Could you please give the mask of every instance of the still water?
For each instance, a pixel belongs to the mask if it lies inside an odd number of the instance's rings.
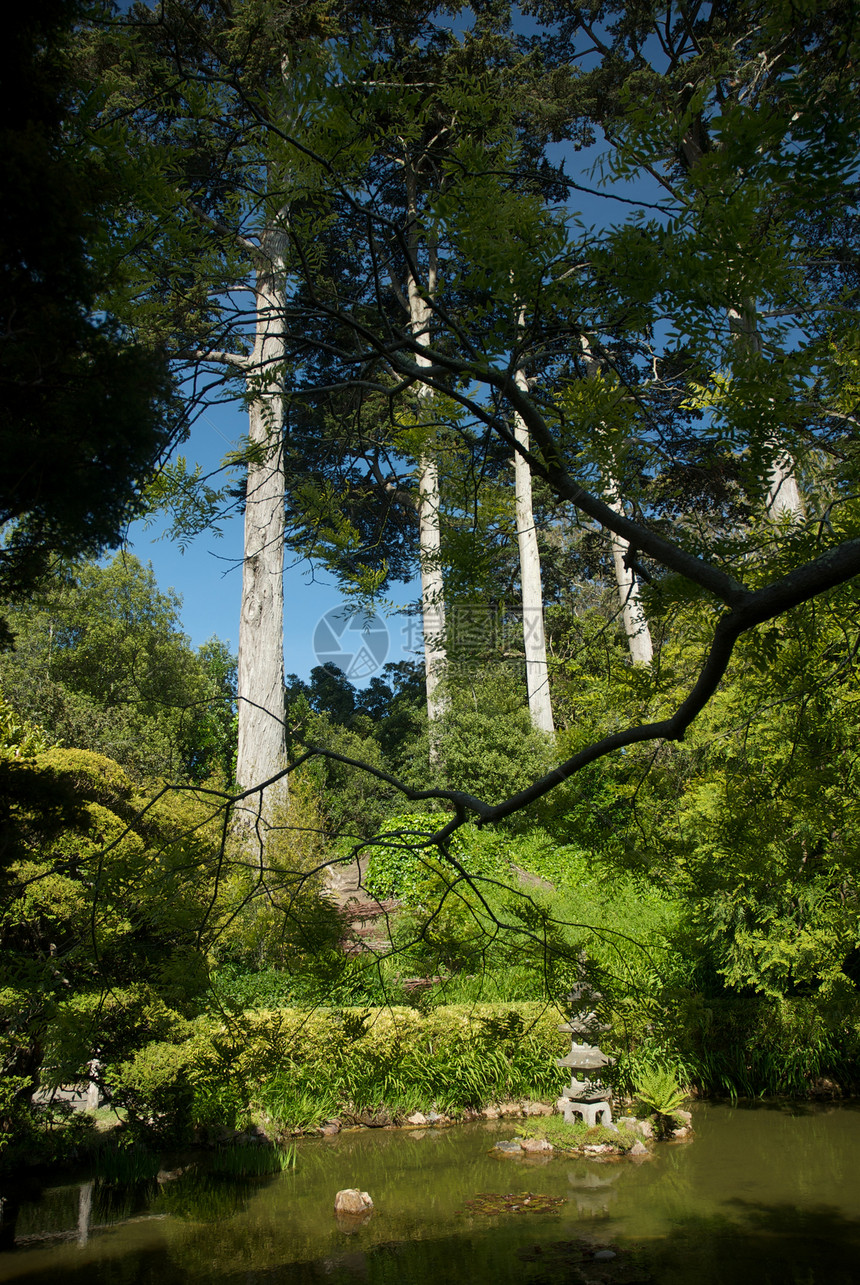
[[[300,1143],[297,1169],[275,1177],[227,1181],[192,1172],[120,1199],[87,1182],[45,1188],[39,1200],[23,1206],[18,1223],[19,1249],[0,1255],[0,1280],[37,1285],[241,1285],[354,1285],[478,1285],[652,1282],[656,1285],[855,1285],[860,1277],[860,1105],[826,1106],[695,1107],[695,1141],[659,1146],[652,1160],[514,1159],[488,1154],[494,1140],[515,1134],[514,1125],[472,1125],[441,1131],[366,1131]],[[563,1198],[555,1212],[474,1213],[466,1205],[478,1194],[527,1191]],[[333,1214],[334,1194],[343,1186],[369,1190],[376,1207],[366,1224],[341,1225]]]

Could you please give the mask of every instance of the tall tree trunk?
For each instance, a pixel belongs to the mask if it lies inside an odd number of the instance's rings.
[[[771,519],[778,521],[787,516],[798,522],[805,517],[804,502],[793,469],[793,462],[787,452],[781,451],[776,454],[764,479],[767,487],[766,512]],[[746,302],[742,308],[730,308],[728,312],[730,329],[736,340],[752,353],[761,354],[762,343],[756,320],[755,308],[753,302]]]
[[[438,739],[434,737],[433,728],[445,711],[446,701],[439,686],[447,670],[447,653],[445,639],[446,622],[441,552],[439,465],[435,456],[425,451],[419,461],[418,496],[419,554],[422,594],[422,619],[427,707],[430,726],[430,762],[438,760]],[[407,277],[407,294],[411,330],[421,348],[429,346],[432,309],[421,291],[417,277],[419,240],[417,228],[417,178],[414,167],[406,160],[407,205],[409,220],[409,243],[412,268]],[[435,248],[430,246],[427,288],[429,296],[435,292],[437,271]],[[433,391],[423,384],[418,393],[421,404],[428,405]],[[419,352],[416,359],[419,366],[428,367],[431,361]]]
[[[261,239],[262,252],[256,275],[256,335],[254,352],[248,368],[250,455],[246,487],[242,598],[239,637],[238,674],[238,730],[237,783],[248,789],[276,774],[285,764],[283,621],[284,597],[283,584],[285,480],[283,470],[283,327],[284,295],[281,252],[282,233],[269,228]],[[265,807],[268,812],[276,798],[286,797],[286,779],[265,795]]]
[[[630,551],[629,543],[615,533],[610,533],[610,544],[619,596],[622,620],[633,664],[651,665],[653,657],[653,643],[642,603],[639,585],[634,572],[627,564]],[[614,480],[610,479],[610,493],[606,498],[608,504],[616,513],[623,514],[623,506],[618,497],[618,488]]]
[[[447,664],[445,637],[446,624],[443,579],[441,561],[441,537],[439,515],[440,500],[438,466],[434,456],[422,456],[419,465],[419,550],[421,574],[423,640],[428,717],[432,726],[445,711],[445,700],[438,686],[445,675]]]
[[[766,509],[769,516],[777,522],[787,516],[793,520],[800,521],[805,517],[805,508],[801,492],[793,471],[793,463],[788,453],[780,453],[771,464],[767,477],[768,490],[766,504]]]
[[[534,727],[549,733],[555,732],[549,686],[545,633],[540,556],[533,514],[531,469],[525,459],[515,450],[514,461],[516,520],[519,555],[523,618],[523,638],[526,663],[526,677],[530,716]],[[516,440],[526,451],[529,447],[528,429],[519,415],[515,415],[514,429]],[[517,369],[514,381],[523,392],[528,392],[528,380],[524,370]]]
[[[653,643],[641,599],[639,584],[633,571],[629,565],[630,547],[628,541],[610,531],[610,546],[619,598],[622,621],[633,664],[651,665],[653,657]],[[620,496],[620,487],[615,477],[609,477],[606,499],[607,504],[619,514],[623,514],[623,506]],[[599,362],[593,354],[587,337],[583,336],[581,341],[586,371],[589,376],[596,376],[600,371]]]

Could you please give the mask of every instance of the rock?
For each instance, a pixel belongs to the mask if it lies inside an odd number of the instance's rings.
[[[524,1114],[528,1117],[534,1116],[541,1117],[553,1114],[553,1108],[549,1105],[541,1102],[531,1101],[527,1101],[523,1108]]]
[[[416,1112],[409,1116],[408,1115],[406,1122],[411,1125],[416,1126],[425,1126],[429,1123],[427,1118],[422,1112]]]
[[[560,1098],[556,1100],[555,1107],[555,1113],[564,1113],[568,1104],[568,1099],[564,1098]]]
[[[628,1154],[632,1156],[646,1156],[651,1154],[643,1142],[637,1140],[629,1150]]]
[[[584,1146],[583,1151],[590,1155],[605,1154],[616,1150],[611,1144],[604,1143],[600,1144],[593,1144]]]
[[[368,1128],[381,1128],[393,1123],[392,1117],[386,1108],[382,1107],[370,1112],[370,1110],[361,1112],[356,1115],[356,1122],[361,1125]]]
[[[341,1127],[339,1123],[331,1123],[327,1122],[318,1129],[319,1134],[323,1136],[332,1136],[337,1135],[340,1131]]]
[[[616,1252],[609,1249],[603,1249],[597,1251],[593,1256],[595,1261],[608,1261],[617,1257]]]
[[[483,1117],[489,1120],[496,1120],[501,1116],[498,1108],[494,1106],[489,1106],[484,1108],[481,1113]]]
[[[519,1143],[523,1152],[535,1154],[548,1154],[554,1152],[554,1145],[546,1139],[534,1138],[526,1138]]]
[[[653,1139],[655,1135],[653,1126],[649,1120],[636,1120],[632,1127],[644,1138],[649,1139]]]
[[[517,1140],[503,1140],[498,1142],[494,1145],[493,1150],[508,1154],[519,1154],[522,1150],[521,1143]]]
[[[373,1202],[368,1193],[354,1188],[352,1189],[344,1189],[336,1193],[334,1209],[337,1214],[361,1215],[373,1209]]]
[[[692,1129],[688,1126],[685,1125],[679,1128],[676,1128],[671,1131],[671,1136],[677,1140],[683,1140],[688,1139],[692,1134]]]
[[[692,1114],[688,1111],[679,1109],[673,1113],[674,1117],[680,1121],[682,1125],[691,1125],[692,1121]]]
[[[449,1118],[443,1114],[438,1113],[435,1111],[431,1111],[426,1117],[425,1122],[432,1125],[440,1125],[450,1123]]]
[[[520,1116],[522,1113],[522,1108],[519,1102],[508,1102],[499,1103],[499,1112],[502,1117],[511,1116]]]

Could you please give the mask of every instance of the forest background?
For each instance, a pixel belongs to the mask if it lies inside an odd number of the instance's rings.
[[[857,121],[855,8],[847,3],[674,6],[457,5],[174,3],[122,13],[59,1],[19,18],[5,79],[4,417],[2,735],[2,1105],[7,1155],[35,1147],[54,1117],[32,1103],[34,1088],[94,1076],[123,1108],[136,1137],[265,1120],[277,1128],[318,1122],[334,1112],[472,1105],[517,1093],[555,1097],[558,1009],[577,980],[600,991],[619,1092],[655,1066],[706,1093],[798,1092],[857,1083],[858,1043],[856,705]],[[360,692],[333,666],[283,679],[283,563],[287,550],[325,565],[362,613],[399,583],[420,576],[425,665],[393,664]],[[98,561],[136,515],[166,511],[180,540],[208,531],[233,506],[246,528],[238,659],[216,638],[195,651],[180,630],[177,603],[129,553]],[[226,461],[241,489],[185,464],[180,445],[196,412],[227,398],[248,411],[248,434]],[[331,877],[358,867],[385,925],[363,950],[330,892]],[[581,192],[609,212],[580,218]]]

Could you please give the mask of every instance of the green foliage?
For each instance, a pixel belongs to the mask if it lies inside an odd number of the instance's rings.
[[[363,883],[368,892],[381,900],[397,898],[412,906],[426,900],[439,877],[453,879],[458,877],[456,868],[445,861],[447,855],[471,875],[492,876],[500,872],[498,866],[492,859],[484,859],[479,855],[472,861],[464,834],[457,830],[442,850],[431,840],[445,825],[445,814],[420,814],[416,813],[390,817],[380,828],[375,842],[364,848],[370,859]]]
[[[114,1067],[108,1080],[113,1102],[125,1111],[130,1133],[133,1138],[161,1145],[180,1143],[189,1139],[192,1122],[193,1089],[189,1080],[188,1065],[176,1045],[152,1042],[137,1050],[132,1058]]]
[[[96,754],[54,747],[29,759],[0,759],[0,812],[4,837],[0,860],[0,1062],[9,1081],[21,1084],[17,1096],[25,1104],[38,1080],[54,1084],[80,1080],[91,1058],[114,1065],[153,1040],[176,1039],[206,980],[198,937],[210,891],[207,883],[215,847],[207,810],[189,794],[151,798],[139,793],[118,765]]]
[[[522,686],[509,671],[479,670],[475,672],[464,668],[452,675],[448,685],[450,704],[441,721],[440,750],[443,783],[452,788],[464,790],[492,803],[508,797],[548,770],[554,757],[550,739],[532,727]]]
[[[179,626],[179,598],[159,592],[152,571],[127,554],[119,554],[107,565],[83,564],[53,579],[35,602],[10,610],[9,622],[16,635],[15,650],[0,657],[0,670],[7,696],[16,709],[41,723],[49,735],[77,748],[103,753],[119,762],[136,778],[201,779],[214,775],[230,780],[234,738],[235,662],[219,639],[211,639],[196,655]]]
[[[307,683],[292,675],[288,676],[285,698],[290,736],[301,745],[319,747],[405,780],[417,779],[420,763],[426,759],[426,713],[422,675],[412,662],[391,663],[360,692],[335,665],[314,666]],[[396,789],[358,767],[320,756],[309,769],[325,801],[325,819],[328,832],[355,838],[370,838],[385,818],[402,810],[402,798]]]
[[[156,1153],[150,1152],[142,1145],[138,1144],[111,1147],[107,1145],[100,1148],[95,1157],[95,1169],[97,1182],[103,1187],[115,1187],[119,1188],[147,1183],[153,1183],[162,1167],[162,1158]]]
[[[37,10],[18,12],[4,42],[2,77],[2,182],[7,195],[0,218],[3,265],[0,307],[5,337],[2,353],[3,414],[0,418],[0,446],[5,463],[0,491],[0,599],[17,598],[30,591],[52,556],[92,556],[119,543],[128,519],[140,508],[140,488],[175,434],[177,409],[166,354],[117,320],[124,279],[123,256],[105,233],[109,226],[117,237],[132,201],[144,191],[137,156],[119,144],[115,131],[94,129],[94,100],[98,95],[72,48],[72,30],[93,10],[85,1],[49,0]]]
[[[607,1143],[628,1151],[638,1139],[638,1135],[623,1127],[611,1128],[600,1125],[589,1127],[582,1119],[567,1123],[561,1115],[543,1117],[538,1121],[517,1127],[519,1136],[530,1138],[542,1138],[548,1140],[557,1150],[574,1152],[586,1145]]]
[[[223,1147],[217,1149],[211,1163],[211,1171],[223,1176],[232,1177],[261,1176],[294,1170],[297,1162],[297,1150],[295,1146],[284,1147],[262,1143],[254,1145]]]
[[[21,718],[6,700],[0,690],[0,757],[15,759],[27,759],[51,748],[54,743],[45,729],[27,719]]]
[[[704,1093],[732,1097],[788,1096],[803,1097],[823,1078],[851,1091],[857,1085],[860,1060],[860,1005],[856,1002],[831,1007],[815,998],[777,1000],[763,996],[741,997],[730,994],[712,997],[668,990],[654,1015],[653,1030],[643,1038],[638,1055],[644,1059],[656,1057],[674,1065],[682,1082],[697,1085]]]
[[[157,1044],[143,1050],[114,1074],[125,1105],[133,1107],[136,1125],[145,1135],[176,1136],[176,1131],[195,1125],[233,1124],[251,1114],[266,1121],[269,1131],[318,1125],[331,1115],[405,1111],[424,1107],[455,1111],[495,1100],[556,1095],[560,1083],[555,1057],[564,1046],[556,1031],[557,1015],[541,1005],[477,1005],[438,1008],[423,1015],[413,1009],[400,1007],[330,1010],[292,1009],[246,1013],[233,1019],[229,1026],[211,1021],[199,1024],[193,1036],[178,1044]],[[212,1090],[217,1084],[224,1095],[221,1116]]]
[[[228,840],[229,871],[221,878],[210,912],[212,951],[219,962],[264,970],[276,967],[291,976],[301,975],[327,977],[335,963],[344,926],[335,906],[325,894],[325,870],[330,859],[324,850],[318,791],[310,775],[293,775],[288,806],[280,806],[270,814],[264,837],[235,836]]]
[[[687,1095],[678,1083],[676,1073],[671,1067],[654,1062],[639,1064],[635,1086],[636,1100],[648,1113],[655,1113],[661,1123],[669,1120],[686,1099]]]

